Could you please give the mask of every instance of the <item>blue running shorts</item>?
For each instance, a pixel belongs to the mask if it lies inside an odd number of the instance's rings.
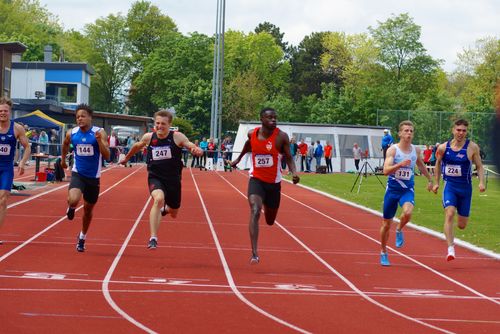
[[[398,207],[398,203],[401,207],[405,204],[403,203],[409,202],[413,205],[415,205],[414,194],[414,188],[402,189],[393,189],[387,188],[384,198],[383,213],[383,219],[392,219],[395,215]]]
[[[12,166],[7,166],[9,167],[0,167],[0,190],[5,190],[10,192],[12,188],[14,175],[14,171]]]
[[[443,198],[442,202],[444,208],[451,206],[454,206],[457,210],[458,215],[465,217],[469,217],[470,213],[472,194],[472,185],[470,184],[456,183],[447,181],[444,186],[443,193]]]

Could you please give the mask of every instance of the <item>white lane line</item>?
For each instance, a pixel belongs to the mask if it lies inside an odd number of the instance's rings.
[[[331,266],[331,265],[318,255],[297,237],[289,231],[277,221],[274,223],[279,227],[289,236],[312,255],[315,258],[339,278],[348,286],[359,295],[371,303],[387,311],[405,319],[436,330],[445,333],[455,333],[442,328],[441,328],[417,319],[391,308],[377,301],[362,291],[353,283]],[[219,173],[216,174],[231,186],[234,190],[240,194],[245,198],[248,197],[244,194],[237,188],[233,185],[223,176]]]
[[[66,215],[65,215],[33,236],[2,256],[0,258],[0,263],[6,259],[20,250],[45,233],[66,219]],[[103,195],[117,186],[142,169],[142,166],[141,168],[128,175],[124,178],[114,184],[107,189],[103,191],[99,194],[99,197]],[[84,207],[81,205],[75,210],[77,211]],[[61,186],[57,188],[62,188]]]
[[[469,320],[463,319],[444,319],[424,318],[419,318],[419,319],[428,321],[447,322],[455,322],[472,323],[476,323],[495,324],[500,324],[500,321],[496,321],[492,320],[493,321],[483,320],[473,320],[467,319]]]
[[[230,270],[223,251],[216,233],[212,222],[199,188],[191,169],[190,168],[190,173],[192,178],[201,203],[215,244],[216,245],[219,256],[222,263],[227,280],[233,292],[242,302],[259,313],[285,326],[301,333],[311,333],[299,327],[285,321],[273,315],[254,304],[247,299],[238,289],[235,283]]]
[[[69,182],[66,182],[66,183],[62,185],[32,196],[24,200],[19,201],[11,204],[7,206],[7,209],[20,205],[33,200],[40,197],[48,194],[61,189],[69,186]],[[115,166],[104,171],[101,172],[104,173],[112,169],[116,168]]]
[[[110,280],[129,242],[148,206],[151,200],[151,197],[149,197],[134,224],[128,234],[113,262],[110,267],[102,283],[102,292],[106,300],[111,307],[120,315],[128,321],[137,327],[148,333],[152,334],[156,334],[156,332],[136,320],[131,316],[119,307],[112,298],[110,294],[109,287]]]
[[[395,253],[418,265],[443,278],[453,283],[486,300],[488,300],[500,306],[500,302],[491,297],[487,296],[476,290],[446,275],[417,260],[412,257],[405,254],[389,246],[388,248]],[[380,244],[379,240],[375,239],[368,235],[336,219],[331,217],[324,213],[286,194],[283,194],[284,196],[297,203],[300,204],[314,212],[342,226],[347,229],[360,235],[378,244]]]
[[[92,315],[70,314],[63,314],[45,313],[27,312],[23,312],[18,314],[30,317],[58,317],[77,318],[81,318],[102,319],[122,319],[121,317],[113,316],[106,316]]]

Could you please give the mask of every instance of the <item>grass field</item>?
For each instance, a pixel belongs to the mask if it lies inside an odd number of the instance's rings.
[[[474,177],[474,183],[471,213],[468,226],[465,230],[455,229],[455,236],[463,240],[498,253],[500,252],[500,179],[489,177],[486,193],[479,193],[477,186],[479,181]],[[300,183],[350,201],[354,202],[381,212],[387,177],[379,176],[384,186],[383,188],[374,175],[363,178],[359,193],[357,193],[359,180],[351,194],[350,190],[358,174],[342,174],[302,174]],[[423,177],[415,176],[415,194],[416,205],[411,222],[429,228],[439,232],[443,232],[444,212],[441,202],[443,182],[437,195],[426,190],[427,180]],[[401,211],[398,209],[397,217]]]

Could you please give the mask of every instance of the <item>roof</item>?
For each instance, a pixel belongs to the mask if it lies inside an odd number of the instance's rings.
[[[86,63],[66,62],[12,62],[12,69],[38,69],[61,70],[83,70],[87,72],[92,75],[96,73],[90,65]]]
[[[0,42],[0,49],[3,49],[8,51],[12,53],[22,53],[26,51],[27,47],[23,44],[20,42],[16,42]]]
[[[283,126],[298,126],[321,127],[332,127],[349,128],[372,129],[384,129],[386,128],[382,126],[370,125],[363,125],[341,124],[332,124],[310,123],[305,123],[285,122],[278,122],[277,125],[278,127]],[[239,123],[242,124],[252,124],[259,125],[262,123],[259,121],[244,121],[240,120]]]
[[[17,118],[13,121],[20,122],[26,124],[31,127],[46,128],[55,128],[64,127],[64,123],[60,122],[45,114],[39,110],[35,111]]]

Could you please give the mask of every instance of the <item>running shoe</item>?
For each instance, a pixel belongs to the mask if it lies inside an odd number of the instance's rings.
[[[78,234],[77,238],[77,242],[76,249],[78,252],[84,252],[85,250],[85,239],[81,239]]]
[[[75,208],[68,207],[66,215],[67,215],[68,220],[73,220],[74,218],[75,212]]]
[[[448,251],[446,259],[447,261],[451,261],[455,259],[455,251],[454,246],[449,246],[448,249]]]
[[[250,264],[253,265],[258,264],[260,260],[259,256],[253,255],[250,260]]]
[[[3,243],[2,239],[1,241],[0,239],[0,245],[4,244]]]
[[[150,239],[148,243],[147,249],[148,248],[149,249],[156,249],[157,247],[157,240],[155,239]]]
[[[160,209],[161,216],[166,216],[169,212],[168,210],[165,206]]]
[[[396,230],[396,246],[397,248],[401,248],[403,246],[404,242],[404,236],[402,230]]]
[[[380,256],[380,264],[383,266],[390,266],[390,263],[388,259],[388,253],[381,253]]]

